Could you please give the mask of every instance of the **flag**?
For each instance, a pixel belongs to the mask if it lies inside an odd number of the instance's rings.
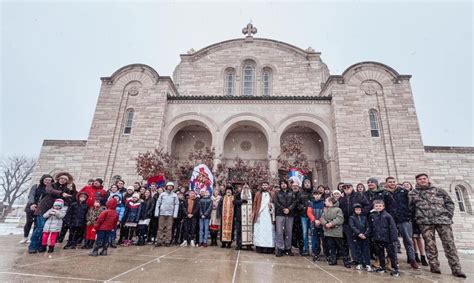
[[[154,181],[156,183],[158,188],[160,187],[164,187],[165,185],[165,178],[164,174],[160,173],[159,175],[154,176],[147,179],[147,184],[148,188]]]
[[[300,187],[301,187],[304,177],[304,172],[297,168],[290,168],[288,174],[288,178],[290,182],[293,181],[297,182]]]
[[[194,167],[192,175],[190,181],[190,188],[196,192],[199,193],[201,189],[206,189],[208,190],[210,195],[212,195],[212,190],[214,178],[212,173],[208,167],[204,164],[201,164],[195,167]]]

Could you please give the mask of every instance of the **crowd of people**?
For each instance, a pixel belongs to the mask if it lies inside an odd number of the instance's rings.
[[[451,227],[455,205],[447,192],[432,185],[427,174],[416,175],[416,187],[407,181],[400,183],[393,177],[387,177],[381,185],[376,178],[368,178],[367,187],[363,184],[339,183],[334,191],[323,185],[315,187],[309,177],[300,182],[296,179],[282,180],[271,186],[269,182],[264,182],[252,189],[248,184],[218,185],[213,190],[206,188],[196,191],[168,182],[161,188],[155,183],[143,185],[138,181],[126,188],[124,180],[118,180],[105,191],[102,179],[90,180],[87,186],[77,191],[71,175],[65,172],[53,176],[46,174],[31,189],[25,210],[27,217],[22,243],[29,243],[29,253],[53,253],[57,242],[67,241],[63,249],[90,249],[90,256],[107,255],[108,248],[112,248],[152,244],[156,247],[176,245],[183,247],[198,247],[219,246],[229,249],[235,241],[235,250],[247,249],[262,253],[273,254],[277,257],[294,256],[293,250],[298,250],[300,256],[312,258],[315,262],[325,259],[329,265],[337,265],[339,259],[344,267],[370,272],[384,273],[390,271],[391,276],[400,276],[398,259],[401,249],[400,238],[403,243],[410,268],[420,269],[419,265],[428,266],[433,273],[441,273],[434,232],[438,232],[453,275],[457,277],[466,278],[461,268]],[[28,237],[34,222],[34,228],[30,239]]]

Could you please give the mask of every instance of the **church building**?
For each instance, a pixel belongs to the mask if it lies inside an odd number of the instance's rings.
[[[233,162],[237,156],[249,163],[265,162],[271,173],[277,175],[282,141],[289,135],[298,135],[302,138],[312,177],[317,183],[335,188],[338,182],[365,183],[370,176],[382,180],[391,175],[400,182],[409,181],[413,184],[416,173],[427,172],[433,183],[449,192],[456,204],[456,211],[454,229],[458,247],[474,249],[473,217],[474,147],[427,146],[423,144],[410,83],[411,76],[399,73],[391,67],[379,62],[359,62],[350,66],[341,74],[331,74],[320,53],[311,48],[303,49],[281,41],[256,37],[257,29],[249,23],[243,30],[244,37],[220,42],[183,54],[171,77],[162,75],[152,67],[142,64],[131,64],[118,69],[110,76],[103,78],[89,135],[86,140],[44,140],[33,181],[39,180],[42,174],[66,170],[74,176],[76,185],[80,188],[91,178],[102,177],[106,186],[119,176],[128,184],[141,179],[136,172],[136,157],[141,153],[161,147],[177,159],[185,159],[190,151],[208,147],[216,149],[214,164]]]

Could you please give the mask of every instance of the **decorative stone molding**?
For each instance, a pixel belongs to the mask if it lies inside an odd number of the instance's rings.
[[[240,144],[240,148],[244,151],[249,151],[252,147],[252,143],[249,141],[244,141]]]
[[[367,95],[383,95],[383,93],[382,86],[377,82],[373,80],[365,80],[367,81],[363,81],[360,86],[360,90],[366,94]]]

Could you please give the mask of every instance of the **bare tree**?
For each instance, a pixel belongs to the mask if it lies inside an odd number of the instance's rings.
[[[29,187],[28,184],[31,179],[34,168],[36,164],[36,160],[22,156],[13,156],[9,157],[3,158],[0,161],[0,193],[2,200],[2,204],[0,204],[0,221],[5,219],[6,215],[10,212],[15,201],[29,191]]]

